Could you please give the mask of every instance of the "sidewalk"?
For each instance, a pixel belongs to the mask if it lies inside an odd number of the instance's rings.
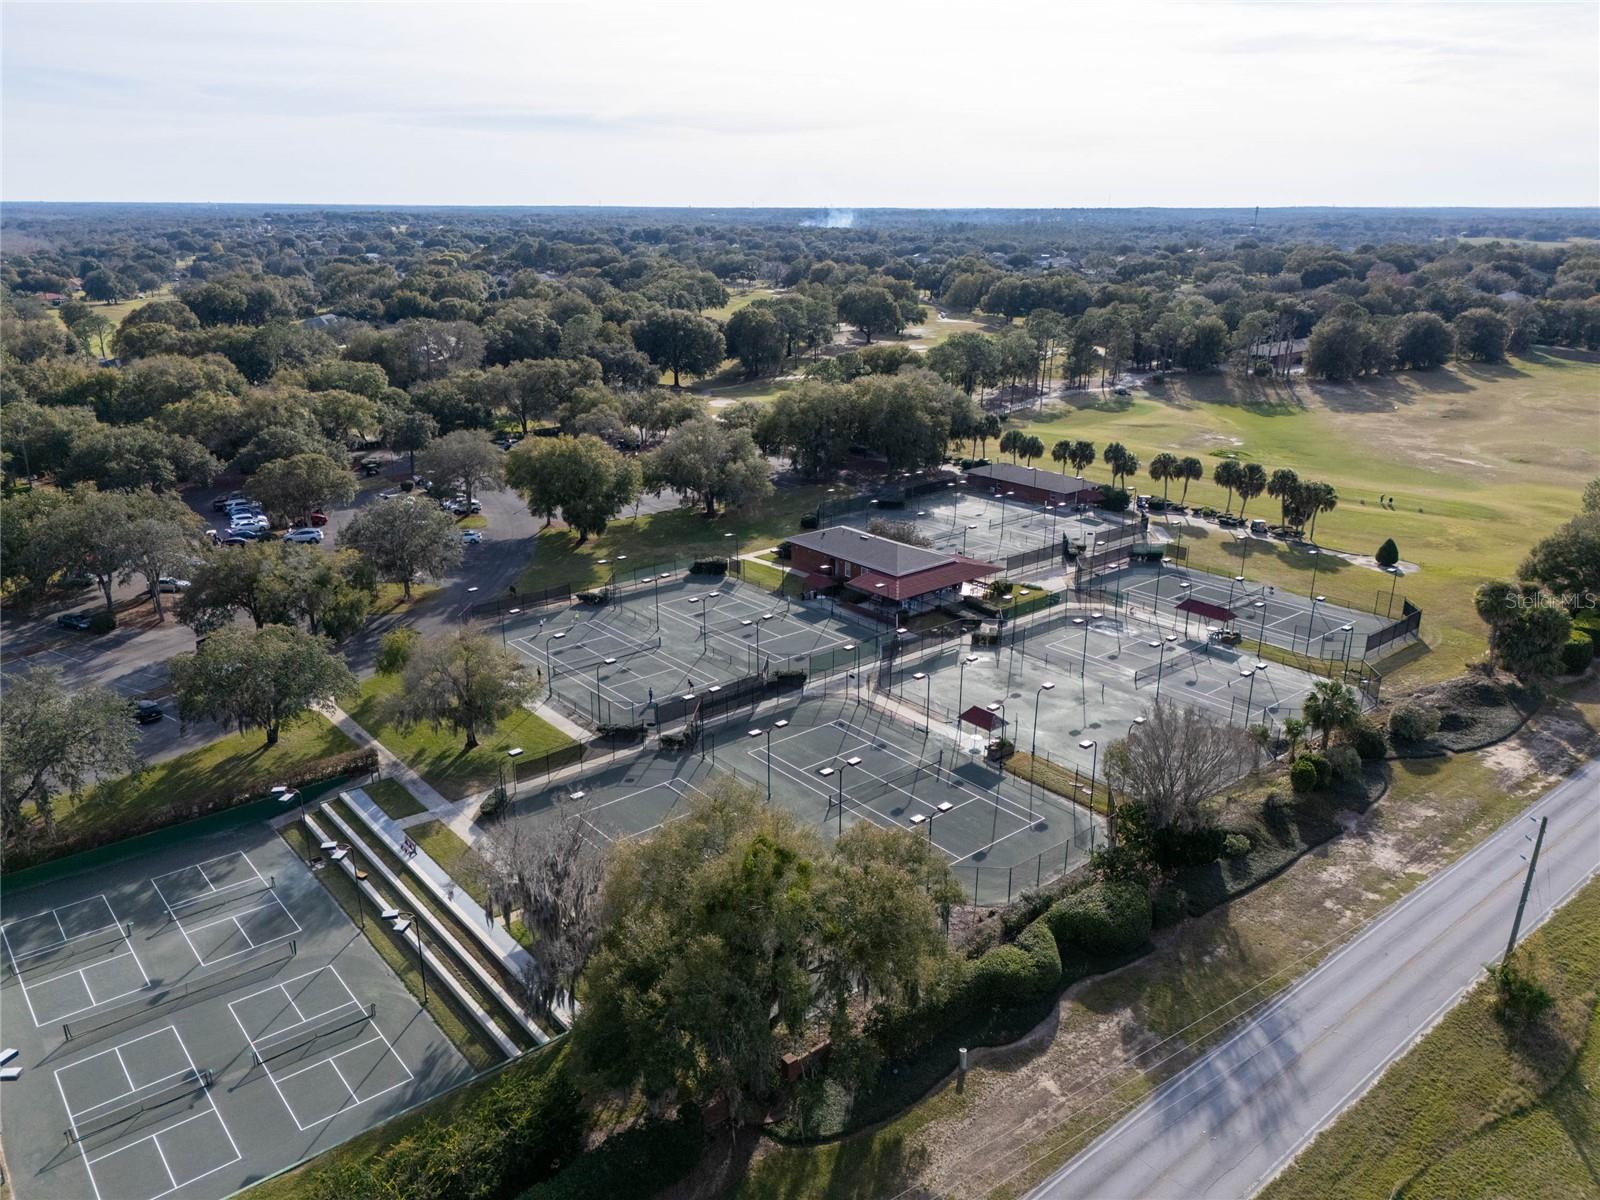
[[[370,734],[336,704],[330,704],[321,710],[337,727],[360,746],[373,748],[377,754],[380,774],[396,778],[435,816],[447,816],[453,805],[419,774],[391,752],[377,739]]]

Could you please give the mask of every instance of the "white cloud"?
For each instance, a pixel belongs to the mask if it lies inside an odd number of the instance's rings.
[[[0,10],[3,39],[3,193],[7,198],[386,203],[820,205],[1593,204],[1600,198],[1600,10],[1592,4],[1516,5],[893,3],[818,1],[796,5],[720,2],[478,5],[5,4]]]

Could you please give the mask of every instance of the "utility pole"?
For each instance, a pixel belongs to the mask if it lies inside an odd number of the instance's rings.
[[[1538,832],[1530,859],[1510,936],[1502,963],[1509,959],[1514,951],[1531,885],[1547,824],[1548,817],[1541,817]]]

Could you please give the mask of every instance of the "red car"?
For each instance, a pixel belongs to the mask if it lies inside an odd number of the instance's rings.
[[[314,511],[308,514],[308,525],[315,527],[321,527],[328,525],[328,518],[325,513],[318,511]]]

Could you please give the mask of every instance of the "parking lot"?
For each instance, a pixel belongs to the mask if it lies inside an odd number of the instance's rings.
[[[0,1039],[20,1052],[10,1065],[23,1068],[0,1096],[10,1186],[22,1200],[153,1200],[157,1197],[222,1197],[354,1134],[470,1075],[470,1069],[299,859],[269,827],[258,823],[178,842],[158,851],[7,893],[5,922],[0,927]]]

